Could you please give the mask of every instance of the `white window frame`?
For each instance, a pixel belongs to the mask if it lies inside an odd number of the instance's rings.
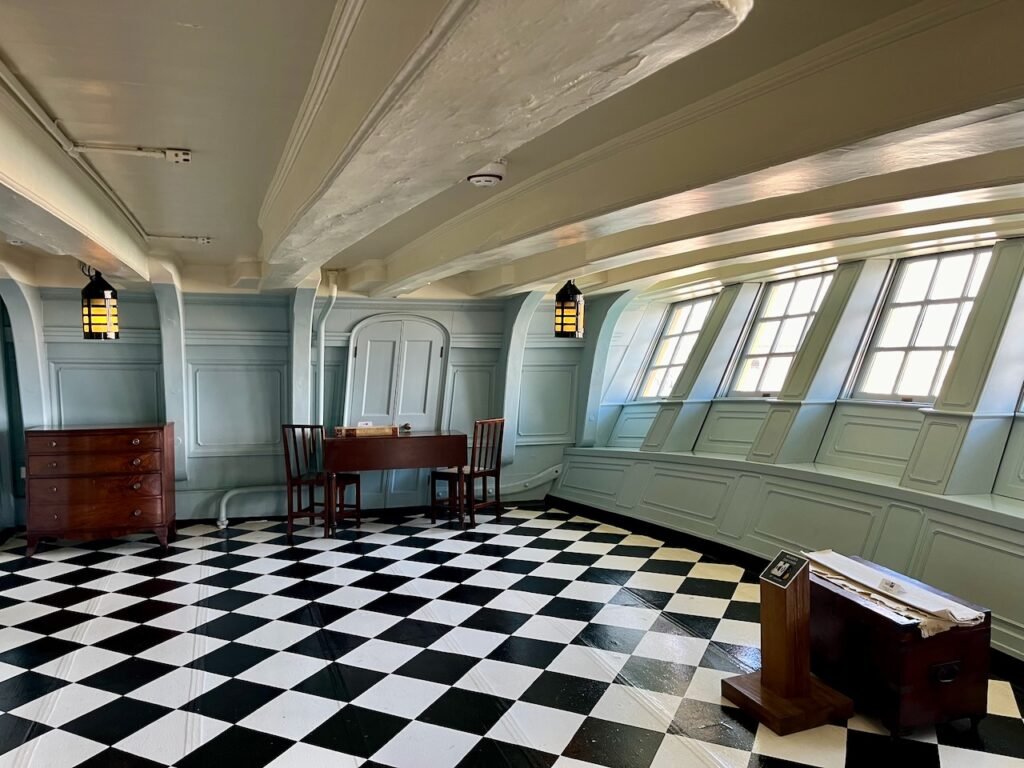
[[[870,330],[867,344],[859,360],[848,397],[852,400],[903,403],[929,404],[934,401],[945,377],[981,285],[991,254],[990,248],[948,252],[903,259],[896,264],[881,307]],[[910,363],[912,353],[938,353],[939,361],[932,375],[927,394],[908,392],[900,393],[899,389]],[[959,296],[932,298],[941,262],[970,255],[971,263]],[[895,377],[888,391],[868,391],[864,389],[876,353],[902,354],[902,358]],[[929,307],[952,306],[952,316],[942,343],[918,344]],[[882,344],[887,322],[894,310],[918,308],[911,332],[905,342],[898,344]],[[914,265],[934,262],[925,291],[920,299],[898,301],[903,284]]]
[[[754,318],[748,325],[741,349],[731,370],[725,395],[730,398],[769,397],[777,395],[783,386],[792,364],[801,348],[832,282],[833,270],[764,283]],[[813,280],[820,280],[809,310],[789,313],[794,298],[798,292],[798,286]],[[786,321],[804,319],[800,336],[792,350],[779,350],[781,324]],[[756,358],[761,358],[766,361],[760,372],[756,388],[740,390],[736,387],[743,375],[747,361]],[[788,357],[790,362],[778,388],[763,389],[766,373],[771,361]],[[754,344],[759,341],[759,330],[762,326],[776,322],[780,323],[766,351],[753,351]],[[775,290],[784,290],[784,285],[793,285],[780,314],[768,315],[770,300]]]
[[[718,293],[675,302],[668,306],[658,334],[639,377],[633,400],[640,402],[657,402],[670,396],[680,375],[690,360],[696,341],[704,327],[717,299]],[[643,395],[648,379],[657,371],[664,371],[663,377],[659,380],[658,395]],[[679,343],[685,339],[693,339],[684,358],[677,362],[675,358]],[[674,338],[675,342],[668,351],[668,362],[663,364],[656,363],[663,345]],[[685,310],[689,313],[677,330],[672,327],[676,313]],[[694,322],[699,315],[693,311],[700,304],[707,304],[699,323]],[[665,377],[671,377],[671,382],[666,382]]]

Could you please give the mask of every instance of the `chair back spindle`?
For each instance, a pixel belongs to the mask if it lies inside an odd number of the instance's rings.
[[[500,466],[504,424],[504,418],[477,420],[474,424],[474,432],[470,465],[472,472],[484,471],[489,472],[496,470]]]
[[[319,471],[322,466],[324,431],[321,425],[290,425],[282,425],[282,439],[284,446],[284,451],[286,470],[286,477],[289,482],[294,482],[303,476],[313,472]]]

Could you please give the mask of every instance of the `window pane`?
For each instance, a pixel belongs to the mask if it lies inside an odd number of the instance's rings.
[[[686,328],[689,331],[695,331],[700,329],[703,325],[713,303],[713,299],[707,299],[694,304]]]
[[[792,282],[774,283],[770,287],[763,314],[764,317],[777,317],[782,315],[785,311],[794,287]]]
[[[950,341],[950,345],[955,347],[959,342],[963,330],[967,320],[973,307],[973,301],[966,301],[961,305],[960,312],[957,318],[952,337]]]
[[[643,387],[641,393],[641,397],[656,397],[665,374],[665,369],[653,369],[648,373]]]
[[[782,388],[784,382],[792,361],[792,356],[783,356],[770,358],[766,366],[765,373],[761,383],[760,391],[767,392],[776,392]]]
[[[896,303],[920,301],[924,299],[935,267],[935,258],[921,261],[907,262],[903,268],[899,286],[894,299]]]
[[[668,369],[660,388],[659,395],[661,397],[666,397],[670,395],[672,389],[682,370],[682,366],[674,366]]]
[[[833,276],[830,274],[825,276],[822,280],[821,286],[814,304],[814,311],[816,312],[819,308],[831,284]]]
[[[799,281],[796,286],[787,311],[788,315],[805,314],[811,312],[821,283],[820,278],[814,278]]]
[[[917,306],[893,307],[887,314],[878,343],[878,347],[906,347],[909,343],[921,308]]]
[[[775,336],[780,324],[779,321],[762,321],[755,327],[751,342],[748,350],[748,354],[756,355],[770,352]]]
[[[935,300],[958,298],[963,295],[964,289],[973,259],[972,255],[966,254],[958,256],[946,257],[939,260],[938,268],[932,286],[929,298]]]
[[[867,373],[860,389],[865,393],[890,395],[894,390],[894,386],[905,353],[901,351],[890,351],[886,352],[876,352],[871,355],[867,369]]]
[[[948,370],[948,369],[952,359],[952,352],[950,351],[943,354],[942,361],[939,368],[939,374],[936,378],[931,395],[936,398],[940,389]]]
[[[945,346],[957,309],[957,304],[938,304],[926,307],[923,319],[914,346]]]
[[[670,337],[662,340],[659,344],[654,357],[652,361],[652,365],[659,366],[664,366],[669,364],[677,342],[679,337]]]
[[[809,319],[805,317],[798,317],[796,318],[790,318],[783,321],[776,346],[774,351],[784,353],[796,351],[800,343],[805,325]]]
[[[761,357],[747,358],[742,364],[735,388],[737,391],[748,392],[752,392],[757,390],[761,374],[763,370],[766,358]]]
[[[978,255],[974,272],[972,276],[970,285],[966,294],[971,297],[976,297],[986,272],[990,257],[989,251]]]
[[[925,396],[929,395],[936,370],[942,353],[938,351],[926,350],[928,351],[912,351],[908,353],[906,364],[897,389],[897,394],[904,396]]]
[[[673,309],[671,317],[664,331],[665,335],[675,335],[681,333],[691,311],[691,307],[688,303],[683,305],[677,306]]]
[[[681,365],[686,362],[692,350],[698,335],[697,333],[688,333],[681,337],[675,351],[672,361],[674,365]]]

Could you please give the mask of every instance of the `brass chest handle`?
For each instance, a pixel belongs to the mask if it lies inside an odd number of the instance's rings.
[[[132,512],[132,516],[135,517],[140,517],[142,513],[140,509],[137,509]]]
[[[134,458],[131,463],[135,466],[139,466],[142,463],[141,458]]]
[[[140,438],[137,437],[132,440],[131,445],[136,446],[140,445]]]
[[[132,485],[132,489],[137,491],[141,489],[142,485],[140,482],[136,482]]]

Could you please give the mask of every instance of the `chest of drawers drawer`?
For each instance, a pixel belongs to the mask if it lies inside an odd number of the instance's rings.
[[[155,526],[163,523],[163,506],[160,498],[149,498],[133,501],[124,501],[109,503],[85,503],[34,507],[29,514],[29,523],[33,530],[44,531],[75,531],[101,528],[124,529]]]
[[[29,492],[35,504],[70,504],[82,499],[90,499],[100,502],[112,502],[149,497],[160,496],[162,492],[161,475],[154,473],[142,475],[125,475],[94,477],[71,477],[33,478],[29,480]]]
[[[162,437],[160,431],[135,431],[124,433],[84,433],[80,434],[58,433],[28,433],[26,441],[27,453],[32,454],[68,454],[153,451],[161,449]]]
[[[157,472],[161,469],[162,454],[155,452],[140,453],[100,454],[49,454],[29,455],[27,469],[29,477],[76,476]]]

